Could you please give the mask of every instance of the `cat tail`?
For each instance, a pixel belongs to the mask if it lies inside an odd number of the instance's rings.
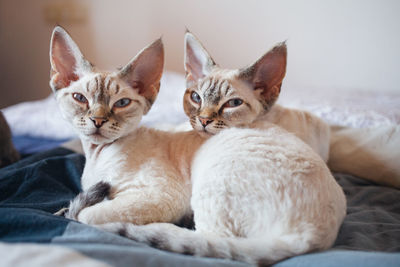
[[[106,182],[102,181],[97,183],[92,186],[86,191],[79,193],[74,199],[70,201],[70,204],[68,208],[64,208],[59,211],[54,214],[59,215],[71,219],[77,220],[78,215],[83,209],[87,207],[92,206],[102,201],[109,196],[111,185]]]
[[[156,223],[140,226],[128,223],[110,223],[95,226],[101,229],[118,234],[138,242],[146,243],[151,246],[163,250],[189,255],[205,257],[222,258],[240,261],[261,266],[268,266],[284,259],[310,251],[310,245],[309,236],[306,232],[304,235],[295,234],[269,238],[249,238],[229,237],[225,238],[211,234],[202,234],[198,232],[176,226],[169,223]]]

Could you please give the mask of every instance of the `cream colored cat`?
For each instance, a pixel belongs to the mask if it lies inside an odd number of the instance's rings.
[[[62,27],[56,27],[52,34],[50,51],[51,67],[51,78],[50,85],[54,92],[61,111],[66,120],[70,122],[80,137],[86,157],[86,162],[81,181],[84,192],[76,198],[66,216],[90,224],[97,224],[116,221],[143,224],[154,222],[175,222],[190,211],[190,163],[194,153],[204,140],[196,132],[187,132],[172,134],[138,126],[142,116],[148,112],[158,93],[164,58],[163,45],[160,39],[144,49],[128,64],[118,72],[101,72],[96,70],[82,55],[78,47]],[[105,196],[109,198],[98,204]]]
[[[155,223],[143,226],[123,223],[114,223],[97,226],[164,250],[199,256],[226,258],[247,262],[253,264],[271,264],[289,257],[313,251],[323,250],[331,247],[335,240],[340,226],[346,213],[346,200],[342,189],[336,182],[323,160],[306,144],[294,135],[279,127],[266,121],[262,121],[262,129],[244,129],[235,127],[246,127],[248,123],[255,124],[260,115],[268,111],[279,93],[279,88],[285,73],[286,47],[282,44],[272,49],[251,67],[238,71],[226,71],[217,68],[209,56],[205,56],[204,51],[198,52],[198,42],[191,35],[187,34],[186,64],[188,89],[185,95],[185,111],[190,117],[193,127],[204,136],[210,137],[200,148],[193,159],[191,171],[192,189],[191,206],[193,210],[196,230],[192,231],[166,223]],[[213,68],[205,77],[208,66]]]
[[[200,133],[213,134],[224,128],[235,127],[257,128],[261,129],[269,127],[269,123],[273,123],[293,133],[311,147],[327,162],[329,154],[330,132],[330,126],[309,112],[285,108],[274,103],[278,98],[286,70],[286,62],[287,52],[285,43],[281,43],[266,53],[251,66],[243,69],[231,70],[220,68],[193,34],[188,31],[185,35],[185,58],[186,80],[187,89],[184,98],[184,112],[189,116],[192,127]]]
[[[399,127],[395,126],[360,129],[355,129],[343,127],[331,127],[317,117],[308,112],[287,108],[274,104],[279,94],[286,67],[286,48],[285,44],[278,45],[255,62],[251,67],[241,70],[229,70],[219,68],[195,36],[189,32],[185,36],[185,67],[187,75],[187,88],[184,99],[185,112],[189,117],[193,128],[201,132],[212,133],[221,128],[234,126],[263,129],[266,123],[271,122],[293,133],[316,151],[328,163],[329,168],[333,171],[349,173],[377,183],[400,188],[400,165],[397,160],[399,154],[394,147],[399,147],[400,141],[400,132]],[[251,81],[247,76],[255,70],[259,64],[264,64],[263,68],[258,68],[258,73],[254,73]],[[274,59],[275,66],[267,63]],[[275,71],[274,76],[267,78]],[[267,81],[263,83],[263,76]]]

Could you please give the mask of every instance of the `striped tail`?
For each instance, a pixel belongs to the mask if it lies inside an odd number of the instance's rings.
[[[108,223],[110,224],[97,225],[98,228],[115,233],[136,241],[146,243],[151,246],[160,249],[183,254],[196,256],[231,259],[261,266],[268,266],[289,257],[305,253],[311,250],[308,234],[297,234],[285,235],[273,238],[243,238],[233,237],[225,238],[210,234],[204,235],[194,231],[178,227],[172,224],[166,223],[155,223],[141,226],[125,223]]]
[[[64,208],[54,214],[59,215],[71,219],[77,220],[78,215],[83,209],[87,207],[92,206],[102,201],[107,197],[108,197],[110,192],[111,186],[109,183],[101,181],[97,183],[92,186],[86,191],[79,193],[70,203],[69,208]]]

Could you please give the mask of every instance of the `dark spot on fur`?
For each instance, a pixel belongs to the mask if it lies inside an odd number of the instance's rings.
[[[118,229],[118,235],[125,237],[127,237],[127,231],[125,227],[121,227],[123,228]]]
[[[101,182],[97,183],[91,187],[86,191],[80,193],[71,201],[68,212],[65,215],[66,218],[73,219],[77,220],[77,217],[82,210],[87,207],[92,206],[104,200],[109,194],[111,186],[108,182]]]
[[[164,249],[165,247],[164,241],[161,239],[157,237],[153,237],[155,236],[148,238],[148,244],[149,242],[150,246],[160,249]]]
[[[257,266],[262,267],[266,267],[271,266],[271,261],[267,259],[259,259],[257,263]]]
[[[183,216],[175,225],[189,229],[194,230],[195,228],[194,216],[192,212],[191,214]]]
[[[87,194],[87,200],[86,200],[89,206],[91,206],[103,200],[108,196],[110,192],[111,186],[109,183],[102,181],[97,183],[88,189]]]
[[[182,250],[183,248],[182,253],[182,254],[187,255],[194,255],[195,253],[195,252],[194,248],[188,245],[183,245]]]

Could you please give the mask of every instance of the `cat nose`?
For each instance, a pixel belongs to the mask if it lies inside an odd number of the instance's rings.
[[[213,122],[213,119],[201,117],[199,117],[199,121],[200,121],[203,127],[205,127],[212,122]]]
[[[90,117],[90,119],[94,124],[96,128],[100,128],[104,123],[108,121],[109,120],[103,117]]]

